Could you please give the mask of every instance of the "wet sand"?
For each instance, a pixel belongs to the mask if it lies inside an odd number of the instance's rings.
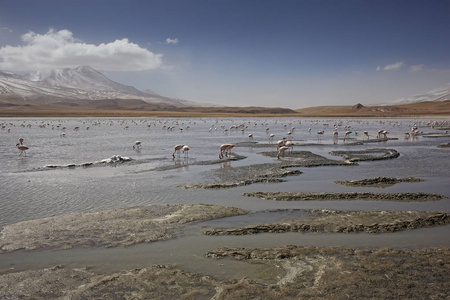
[[[381,249],[359,249],[323,247],[282,246],[274,248],[219,248],[204,254],[212,259],[228,257],[252,263],[265,264],[269,269],[268,276],[272,277],[275,283],[258,282],[248,278],[231,281],[220,281],[212,277],[183,270],[174,266],[156,265],[107,274],[100,274],[85,268],[69,268],[62,266],[0,275],[0,297],[4,299],[250,299],[433,299],[446,299],[450,285],[448,280],[450,265],[450,248],[417,250]]]
[[[213,258],[231,257],[235,259],[250,261],[258,261],[262,263],[276,262],[279,267],[285,269],[284,275],[279,277],[278,285],[263,285],[247,280],[243,280],[235,285],[229,285],[230,295],[252,295],[259,299],[399,299],[447,299],[450,284],[448,280],[450,263],[450,248],[430,249],[417,251],[390,249],[372,249],[358,250],[346,248],[283,246],[275,248],[249,249],[241,248],[223,248],[210,251],[206,255]]]
[[[201,204],[185,205],[154,205],[143,208],[130,208],[68,214],[21,222],[8,225],[0,229],[0,254],[15,251],[22,249],[27,250],[58,249],[70,249],[74,247],[86,248],[128,246],[140,243],[149,243],[174,238],[181,229],[187,223],[214,219],[237,215],[246,214],[244,210],[235,208]]]

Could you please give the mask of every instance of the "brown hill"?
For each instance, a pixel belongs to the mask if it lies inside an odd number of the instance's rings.
[[[396,117],[419,116],[446,116],[450,115],[450,101],[441,101],[439,102],[424,102],[409,104],[385,106],[365,106],[358,104],[351,106],[321,106],[304,108],[295,110],[300,116],[309,117]]]
[[[141,100],[132,100],[114,99],[90,101],[91,100],[70,100],[66,99],[60,102],[36,101],[20,99],[16,97],[3,98],[0,98],[0,117],[67,117],[74,116],[78,117],[87,116],[111,116],[126,117],[149,116],[197,117],[210,116],[257,116],[296,115],[296,112],[290,109],[284,108],[248,107],[176,107],[168,104],[160,103],[148,103]]]
[[[425,102],[410,104],[390,106],[366,106],[359,104],[351,106],[319,106],[293,110],[285,108],[257,107],[175,107],[171,105],[162,103],[154,104],[148,103],[141,100],[131,100],[115,99],[91,101],[87,100],[67,100],[51,103],[40,101],[24,100],[18,97],[1,97],[0,102],[0,117],[61,117],[108,116],[127,117],[150,116],[173,117],[218,117],[222,116],[265,117],[283,116],[288,117],[402,117],[425,116],[450,116],[450,101],[432,102]]]

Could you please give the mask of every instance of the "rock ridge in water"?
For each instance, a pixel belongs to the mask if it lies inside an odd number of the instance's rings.
[[[407,182],[411,183],[414,182],[423,182],[424,180],[412,177],[404,178],[382,177],[374,177],[376,178],[364,179],[360,180],[342,181],[338,180],[333,182],[339,184],[348,186],[361,187],[379,187],[383,188],[386,187],[391,186],[398,183]]]
[[[409,211],[405,212],[387,211],[376,212],[316,210],[311,212],[310,216],[305,218],[294,220],[287,220],[270,224],[252,225],[242,227],[226,229],[211,229],[204,232],[207,235],[245,235],[263,233],[279,233],[292,232],[305,233],[309,232],[336,233],[390,233],[400,231],[430,227],[441,226],[450,224],[450,214],[441,212],[431,212]]]
[[[250,197],[256,197],[261,199],[279,201],[325,201],[334,200],[338,201],[359,200],[385,201],[404,202],[414,202],[437,201],[448,198],[446,196],[435,194],[430,194],[418,192],[416,193],[383,193],[361,192],[348,192],[344,193],[334,192],[311,192],[307,193],[297,192],[252,192],[250,193],[244,193],[243,196]]]
[[[127,157],[119,155],[113,155],[112,157],[104,159],[99,161],[93,162],[87,162],[79,164],[73,164],[75,163],[60,165],[50,164],[46,165],[43,167],[44,169],[65,168],[82,167],[86,167],[95,165],[110,164],[114,164],[127,162],[133,160],[129,157]]]

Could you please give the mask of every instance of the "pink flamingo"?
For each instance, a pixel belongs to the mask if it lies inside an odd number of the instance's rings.
[[[249,139],[253,140],[253,136],[254,135],[250,134],[248,135]]]
[[[370,137],[369,136],[368,131],[364,131],[364,135],[367,137],[368,141]]]
[[[345,142],[346,137],[350,135],[352,132],[350,131],[346,131],[345,133],[344,140]]]
[[[29,148],[20,144],[21,143],[17,143],[16,146],[21,152],[19,155],[19,156],[23,154],[21,153],[24,153],[26,157],[26,150],[30,149]],[[23,139],[22,140],[23,142]]]
[[[377,133],[377,139],[380,139],[382,134],[383,130],[379,130]]]
[[[223,152],[225,152],[227,148],[228,144],[223,144],[220,146],[220,150],[219,157],[221,160],[223,157]]]
[[[188,156],[188,152],[190,149],[190,147],[186,145],[185,144],[182,148],[183,155],[184,153],[186,158]]]
[[[324,134],[324,131],[322,130],[323,131],[319,131],[317,132],[318,138],[319,141]]]
[[[293,150],[293,145],[294,145],[292,141],[286,141],[285,144],[285,148],[286,146],[289,150],[291,154]]]
[[[231,150],[234,146],[235,148],[235,144],[222,144],[220,147],[220,152],[219,157],[221,160],[224,156],[223,153],[225,153],[225,156],[228,157],[228,153],[230,152],[231,154]]]
[[[278,160],[280,155],[282,153],[283,153],[289,149],[289,147],[283,146],[279,148],[278,152],[276,157],[277,157]]]
[[[231,153],[232,148],[236,147],[235,146],[235,144],[227,144],[226,153],[225,155],[228,156],[228,153],[232,154]]]
[[[285,141],[286,140],[281,140],[277,141],[277,150],[284,145]]]
[[[136,141],[133,146],[133,149],[137,148],[138,149],[139,149],[141,145],[141,141]]]
[[[185,146],[180,144],[178,145],[177,145],[174,147],[173,158],[175,158],[175,153],[178,152],[178,156],[180,154],[180,150]]]
[[[333,140],[334,144],[337,144],[338,140],[338,133],[337,129],[336,129],[333,134]]]
[[[275,135],[274,134],[270,134],[269,139],[269,143],[271,143],[272,142]]]

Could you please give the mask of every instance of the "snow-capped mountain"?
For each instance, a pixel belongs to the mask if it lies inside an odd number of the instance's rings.
[[[394,105],[414,103],[418,102],[435,101],[443,101],[450,100],[450,83],[449,83],[437,88],[423,94],[414,95],[409,97],[400,98],[392,101],[388,103],[384,103],[387,105]]]
[[[0,97],[19,97],[26,100],[37,100],[45,102],[59,102],[79,100],[104,100],[108,99],[135,100],[141,100],[151,104],[179,107],[190,106],[197,106],[195,102],[175,99],[161,96],[150,90],[150,92],[142,92],[131,86],[124,85],[109,79],[101,73],[88,66],[82,66],[75,68],[54,69],[48,70],[41,70],[25,75],[21,75],[10,73],[0,71]]]
[[[81,66],[74,68],[55,69],[45,70],[40,70],[30,74],[26,75],[28,79],[35,82],[39,81],[51,86],[68,87],[66,88],[81,89],[95,91],[102,91],[119,92],[139,96],[145,96],[145,93],[142,92],[133,87],[124,85],[113,81],[109,79],[101,73],[88,66]]]

